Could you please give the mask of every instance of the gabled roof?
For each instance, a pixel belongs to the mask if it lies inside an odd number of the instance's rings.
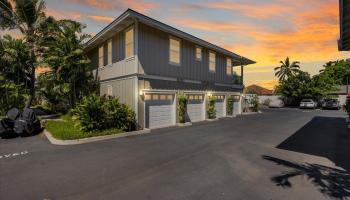
[[[339,1],[339,5],[340,15],[339,13],[340,21],[340,38],[338,41],[338,47],[340,51],[350,51],[350,1],[348,0],[341,0]]]
[[[234,53],[218,46],[208,42],[189,34],[168,25],[156,20],[135,11],[131,9],[128,9],[122,14],[107,26],[103,29],[87,42],[86,50],[88,51],[96,47],[102,43],[115,33],[119,31],[121,26],[128,26],[126,25],[131,24],[136,20],[137,20],[152,27],[156,28],[171,34],[180,38],[188,40],[194,43],[210,49],[228,56],[232,58],[236,62],[233,64],[238,65],[242,64],[244,65],[253,64],[256,62],[249,59]]]
[[[246,93],[249,94],[265,95],[273,95],[273,91],[262,87],[257,85],[253,85],[255,84],[251,85],[247,87],[246,88]]]

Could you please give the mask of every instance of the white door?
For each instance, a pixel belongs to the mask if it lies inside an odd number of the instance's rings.
[[[219,95],[217,96],[216,97],[215,107],[216,111],[216,118],[221,118],[226,116],[226,111],[225,107],[226,109],[225,102],[225,96],[221,95]]]
[[[146,111],[145,115],[146,127],[151,129],[156,128],[166,127],[175,125],[175,112],[174,95],[170,94],[146,94],[145,97],[145,111]]]
[[[204,95],[187,95],[188,97],[187,109],[187,113],[186,120],[190,122],[196,122],[205,120],[205,110],[204,99]]]

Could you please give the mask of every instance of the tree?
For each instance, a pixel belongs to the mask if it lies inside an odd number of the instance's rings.
[[[280,61],[281,66],[274,69],[276,71],[275,74],[279,79],[279,81],[283,81],[292,76],[296,75],[300,70],[300,65],[299,67],[300,62],[296,61],[295,61],[291,63],[289,59],[289,57],[288,57],[284,60],[286,61]]]
[[[81,100],[83,96],[95,91],[96,85],[91,72],[92,71],[89,67],[90,62],[84,51],[84,41],[90,36],[82,33],[82,29],[86,27],[78,22],[68,20],[53,21],[49,24],[51,30],[50,33],[41,45],[45,47],[43,53],[43,61],[50,67],[50,71],[45,74],[44,80],[49,84],[55,83],[53,84],[57,86],[52,88],[52,91],[58,91],[57,95],[61,94],[65,94],[65,98],[67,98],[69,103],[69,107],[74,107],[77,101]],[[47,91],[41,91],[48,97]]]
[[[2,113],[6,112],[9,108],[14,107],[23,107],[26,98],[28,93],[28,86],[30,82],[30,71],[28,71],[27,61],[29,58],[29,49],[26,43],[21,39],[13,39],[10,35],[6,35],[2,38],[0,38],[0,93],[3,95],[0,95],[0,112]]]
[[[42,35],[39,35],[38,30],[42,23],[45,23],[46,18],[44,13],[45,5],[44,1],[40,0],[0,0],[0,28],[4,30],[12,30],[14,29],[20,31],[24,37],[24,41],[28,44],[29,52],[29,57],[27,61],[27,70],[29,74],[29,97],[26,103],[25,107],[30,107],[32,103],[33,99],[35,95],[35,68],[37,65],[37,59],[39,52],[39,47],[37,44]]]
[[[307,72],[300,71],[296,75],[292,76],[287,79],[283,81],[277,86],[275,90],[277,94],[287,97],[288,101],[287,104],[298,105],[300,101],[304,98],[310,98],[315,100],[319,100],[323,97],[327,96],[332,92],[336,90],[336,82],[330,77],[325,74],[320,74],[316,75],[311,78]]]
[[[332,61],[328,62],[324,65],[324,69],[320,70],[320,74],[327,76],[332,79],[339,85],[345,85],[349,84],[350,78],[350,60],[348,59],[349,60]]]

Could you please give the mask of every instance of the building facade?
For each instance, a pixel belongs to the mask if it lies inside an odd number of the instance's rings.
[[[188,98],[187,111],[187,119],[191,122],[202,121],[206,119],[206,110],[208,97],[216,98],[216,114],[218,118],[226,116],[227,111],[226,106],[228,98],[233,97],[236,101],[234,111],[239,114],[239,98],[243,90],[243,65],[254,64],[254,61],[238,55],[146,16],[129,9],[100,32],[87,43],[86,50],[94,70],[94,75],[100,79],[100,93],[118,97],[122,103],[128,104],[136,113],[139,128],[157,128],[175,125],[177,121],[177,96],[186,94]]]

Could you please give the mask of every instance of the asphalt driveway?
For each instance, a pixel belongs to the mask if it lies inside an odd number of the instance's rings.
[[[41,135],[25,138],[17,138],[9,140],[0,140],[0,199],[114,199],[157,199],[161,200],[176,199],[300,199],[350,199],[350,133],[346,126],[344,113],[337,111],[331,111],[287,109],[267,109],[261,114],[241,116],[236,118],[227,118],[214,122],[201,122],[189,127],[160,129],[146,135],[73,146],[53,146]]]

